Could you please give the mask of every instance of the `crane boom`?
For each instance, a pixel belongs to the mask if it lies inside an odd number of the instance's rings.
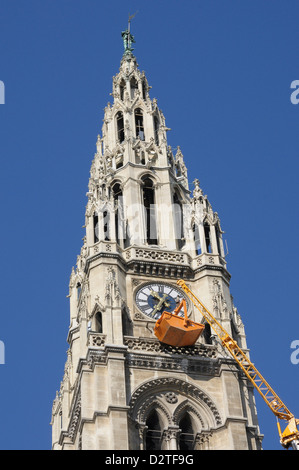
[[[195,306],[200,312],[221,341],[223,346],[227,349],[238,364],[242,370],[277,418],[281,420],[287,421],[288,425],[282,433],[280,425],[278,421],[278,430],[280,437],[280,441],[283,446],[287,448],[291,445],[294,449],[298,449],[299,432],[297,428],[299,422],[289,410],[279,397],[250,360],[249,358],[223,327],[188,287],[182,279],[176,282],[183,290]]]

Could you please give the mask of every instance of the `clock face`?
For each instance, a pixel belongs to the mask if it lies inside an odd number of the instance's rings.
[[[171,285],[163,283],[150,283],[139,288],[136,294],[136,303],[139,309],[146,315],[154,319],[158,319],[164,311],[172,312],[178,305],[185,296],[179,289]],[[178,315],[183,316],[183,308]]]

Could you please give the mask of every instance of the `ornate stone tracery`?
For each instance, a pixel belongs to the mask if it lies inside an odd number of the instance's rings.
[[[152,395],[156,396],[156,394],[164,390],[169,391],[175,390],[177,394],[179,393],[183,396],[194,399],[198,406],[200,402],[201,404],[208,413],[209,419],[209,426],[214,427],[223,423],[217,407],[209,396],[205,392],[194,385],[178,378],[170,377],[163,377],[165,378],[154,379],[141,384],[133,393],[130,402],[130,414],[131,418],[136,419],[139,411],[138,403],[140,402],[144,403],[145,396]]]
[[[151,380],[141,385],[133,392],[130,404],[130,411],[129,415],[132,423],[135,423],[134,428],[138,430],[139,444],[141,449],[146,448],[146,436],[148,428],[146,424],[147,420],[153,410],[157,411],[163,424],[164,429],[161,435],[161,449],[177,449],[181,431],[179,427],[182,417],[188,414],[192,419],[194,427],[197,431],[194,436],[193,448],[201,448],[203,444],[207,444],[214,430],[222,424],[221,418],[216,406],[207,394],[194,385],[181,380],[168,377]]]

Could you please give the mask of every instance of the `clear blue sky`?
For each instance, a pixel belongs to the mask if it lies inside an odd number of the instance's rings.
[[[291,341],[299,340],[298,317],[298,234],[299,107],[290,102],[290,82],[299,79],[299,1],[271,0],[169,0],[100,2],[96,0],[0,0],[0,79],[5,85],[5,105],[0,105],[1,275],[0,340],[5,343],[6,363],[0,366],[0,449],[49,449],[51,445],[51,406],[63,375],[67,346],[66,340],[69,323],[68,286],[70,273],[82,244],[87,185],[97,137],[102,128],[103,109],[111,99],[112,78],[118,71],[123,50],[121,31],[126,28],[128,13],[139,11],[131,26],[136,39],[135,54],[152,87],[151,98],[156,97],[170,127],[169,142],[173,147],[180,145],[186,161],[190,183],[197,177],[214,208],[219,214],[229,249],[228,269],[232,276],[231,291],[246,328],[251,358],[293,413],[299,417],[299,366],[291,363]],[[265,449],[280,449],[275,418],[265,404],[257,399],[258,411]]]

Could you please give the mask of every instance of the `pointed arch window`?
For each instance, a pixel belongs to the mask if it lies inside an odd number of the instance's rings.
[[[102,318],[102,313],[99,311],[98,311],[95,316],[95,324],[96,332],[101,333],[103,333]]]
[[[183,211],[183,207],[180,196],[176,192],[173,197],[174,209],[174,217],[175,231],[175,235],[177,243],[177,247],[178,249],[182,249],[185,244],[184,227]]]
[[[142,82],[142,94],[143,100],[146,100],[146,90],[147,92],[146,87],[146,83],[144,79]]]
[[[123,200],[122,202],[123,195],[121,187],[119,183],[115,183],[112,188],[112,192],[115,205],[115,228],[116,242],[120,245],[123,243],[125,238],[124,229],[123,218],[124,220],[123,207]]]
[[[158,245],[157,234],[156,216],[155,203],[155,192],[153,182],[150,178],[147,177],[143,179],[143,202],[145,210],[145,230],[146,240],[148,244],[153,244]]]
[[[132,101],[136,95],[138,88],[138,83],[134,76],[130,82],[131,97]]]
[[[63,424],[63,417],[62,410],[59,411],[60,423],[60,427],[62,430]]]
[[[122,308],[122,326],[123,334],[124,336],[128,336],[132,335],[132,329],[130,320],[128,314],[126,307]]]
[[[194,447],[194,439],[195,437],[191,418],[189,413],[187,412],[186,412],[181,419],[179,423],[179,427],[181,430],[179,441],[179,449],[182,450],[192,450]]]
[[[77,292],[77,300],[79,300],[81,293],[82,287],[80,282],[78,282],[76,286]]]
[[[202,252],[200,238],[199,228],[197,223],[194,223],[192,227],[193,232],[193,236],[195,245],[195,253],[196,255],[200,255]]]
[[[124,80],[121,80],[120,85],[120,98],[123,102],[124,100],[124,96],[126,85]]]
[[[207,253],[212,253],[211,235],[211,233],[210,226],[208,222],[205,222],[204,225],[204,229],[205,237],[206,247]]]
[[[144,128],[143,117],[142,109],[138,108],[135,111],[135,123],[136,137],[143,141],[145,140]]]
[[[122,143],[123,142],[125,138],[124,127],[124,122],[123,113],[119,111],[116,115],[117,133],[117,137],[120,143]]]
[[[146,421],[147,430],[146,435],[146,450],[160,450],[161,448],[162,434],[162,424],[157,411],[155,409],[150,412],[150,413]]]
[[[215,228],[216,236],[216,240],[218,253],[221,257],[222,256],[221,243],[221,234],[218,224],[217,224]]]
[[[98,218],[98,214],[95,212],[93,216],[93,227],[94,243],[97,243],[99,240],[99,231]]]
[[[103,214],[103,220],[104,236],[104,240],[106,241],[110,241],[110,214],[108,211],[104,211]]]
[[[211,328],[209,323],[205,322],[204,325],[205,328],[204,329],[203,333],[204,339],[206,344],[213,344],[212,339],[212,333]]]

